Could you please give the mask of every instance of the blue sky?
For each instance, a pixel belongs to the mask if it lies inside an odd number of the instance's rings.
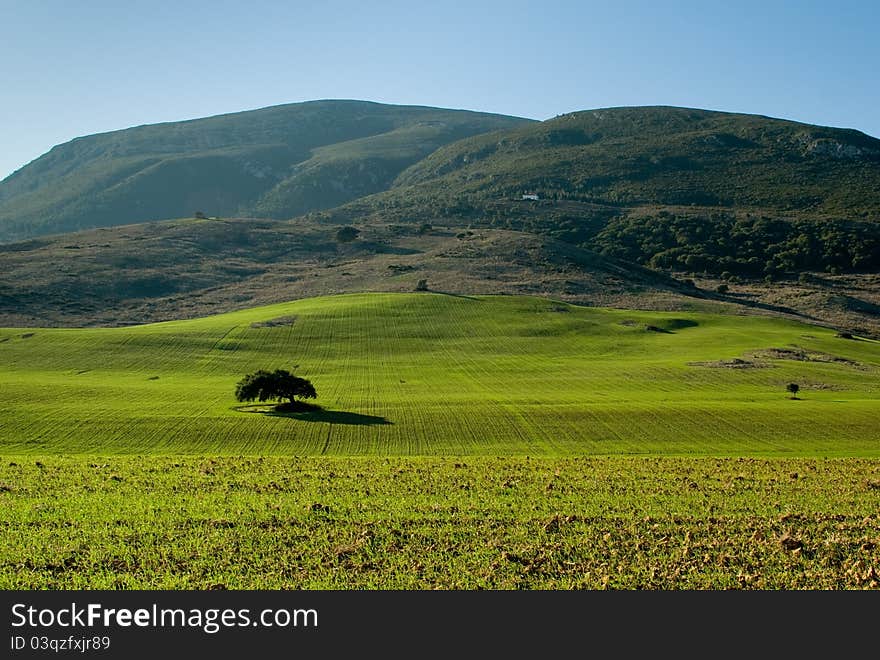
[[[465,2],[365,1],[280,2],[89,0],[0,0],[0,179],[53,147],[74,137],[148,123],[179,120],[314,99],[343,98],[479,110],[541,119],[576,110],[625,105],[675,105],[761,114],[812,123],[855,128],[880,138],[880,38],[880,1],[797,2],[700,2],[478,1]]]

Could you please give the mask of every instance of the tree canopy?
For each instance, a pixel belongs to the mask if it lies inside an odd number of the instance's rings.
[[[280,401],[287,400],[292,404],[297,403],[297,398],[304,399],[315,399],[317,395],[314,387],[311,382],[306,379],[296,376],[286,370],[279,369],[272,372],[261,370],[246,375],[237,383],[235,394],[237,401]]]

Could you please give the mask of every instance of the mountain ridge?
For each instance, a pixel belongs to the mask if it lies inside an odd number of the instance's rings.
[[[483,113],[416,106],[395,106],[365,101],[327,100],[282,105],[177,122],[149,124],[81,137],[59,145],[0,182],[0,239],[10,240],[122,223],[178,217],[200,211],[213,215],[245,215],[257,205],[266,217],[282,218],[338,204],[382,188],[385,180],[448,141],[530,120]],[[324,181],[344,180],[332,190],[296,190],[296,166],[305,164],[325,172]],[[343,149],[314,161],[314,150],[372,137],[352,152]],[[260,199],[285,182],[294,187],[293,195],[282,192],[267,202]],[[384,168],[384,176],[370,179],[364,172]]]
[[[609,107],[565,113],[544,121],[464,110],[388,104],[350,99],[324,99],[127,128],[77,138],[58,146],[0,181],[0,240],[5,241],[103,226],[178,217],[201,211],[210,215],[249,216],[282,219],[333,208],[369,197],[405,188],[419,196],[424,185],[442,187],[442,197],[459,199],[491,191],[496,197],[527,190],[549,197],[615,206],[646,205],[770,209],[774,212],[803,212],[876,214],[880,206],[880,141],[855,129],[829,127],[762,115],[662,105]]]
[[[401,173],[396,185],[410,185],[428,181],[461,169],[472,169],[492,164],[505,154],[547,156],[547,152],[568,152],[578,156],[601,157],[614,162],[592,163],[592,171],[578,162],[552,163],[549,158],[532,162],[532,169],[517,174],[530,174],[536,181],[518,179],[509,188],[526,183],[537,189],[545,188],[545,197],[554,192],[551,179],[562,174],[570,176],[569,190],[563,191],[568,198],[601,198],[604,191],[601,179],[615,177],[631,183],[672,172],[677,176],[712,166],[716,168],[745,164],[773,167],[777,176],[785,171],[780,165],[804,160],[807,166],[824,157],[826,163],[849,162],[880,164],[880,141],[857,130],[818,126],[762,116],[666,106],[633,107],[575,111],[540,123],[511,129],[498,141],[490,133],[446,145]],[[631,190],[619,190],[605,201],[611,203],[683,203],[741,205],[750,201],[715,193],[713,199],[640,197]],[[704,186],[692,186],[691,195],[710,197]],[[756,152],[778,161],[763,162],[748,152]],[[707,163],[693,161],[700,157],[713,160]],[[508,174],[497,168],[489,174]],[[877,207],[877,198],[874,194],[871,208]],[[780,185],[771,190],[778,194]],[[597,165],[604,168],[597,174]]]

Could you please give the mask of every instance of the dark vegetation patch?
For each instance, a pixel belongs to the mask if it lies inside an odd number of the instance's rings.
[[[831,218],[820,221],[813,219],[790,219],[768,216],[742,216],[731,212],[707,214],[692,213],[671,213],[663,211],[655,215],[644,216],[636,214],[612,218],[593,239],[592,246],[603,254],[662,270],[756,278],[780,278],[787,274],[809,271],[825,271],[831,273],[880,271],[880,237],[871,221]],[[870,310],[876,313],[876,305]]]

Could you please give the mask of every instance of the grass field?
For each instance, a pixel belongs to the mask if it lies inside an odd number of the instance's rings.
[[[859,589],[880,587],[880,464],[871,459],[654,457],[525,458],[521,457],[355,457],[114,457],[72,457],[18,458],[0,463],[0,589],[46,588],[263,589],[571,589],[575,588],[726,589]]]
[[[629,311],[576,307],[543,299],[501,296],[469,298],[436,294],[362,294],[310,299],[194,320],[115,329],[0,329],[0,417],[3,421],[0,451],[4,454],[421,455],[488,455],[553,456],[595,454],[880,456],[880,342],[836,338],[831,330],[766,317]],[[284,416],[262,407],[238,405],[233,396],[236,380],[252,370],[297,367],[297,373],[314,382],[324,412]],[[784,388],[789,381],[801,384],[800,400],[790,400]]]
[[[880,380],[880,343],[836,337],[831,330],[765,317],[580,308],[536,298],[502,296],[470,298],[435,294],[371,294],[312,299],[201,319],[116,329],[0,329],[0,589],[431,589],[671,589],[868,589],[880,587]],[[318,390],[322,412],[284,414],[234,401],[234,385],[247,371],[296,367]],[[800,398],[792,401],[784,388],[789,381],[801,384]]]

